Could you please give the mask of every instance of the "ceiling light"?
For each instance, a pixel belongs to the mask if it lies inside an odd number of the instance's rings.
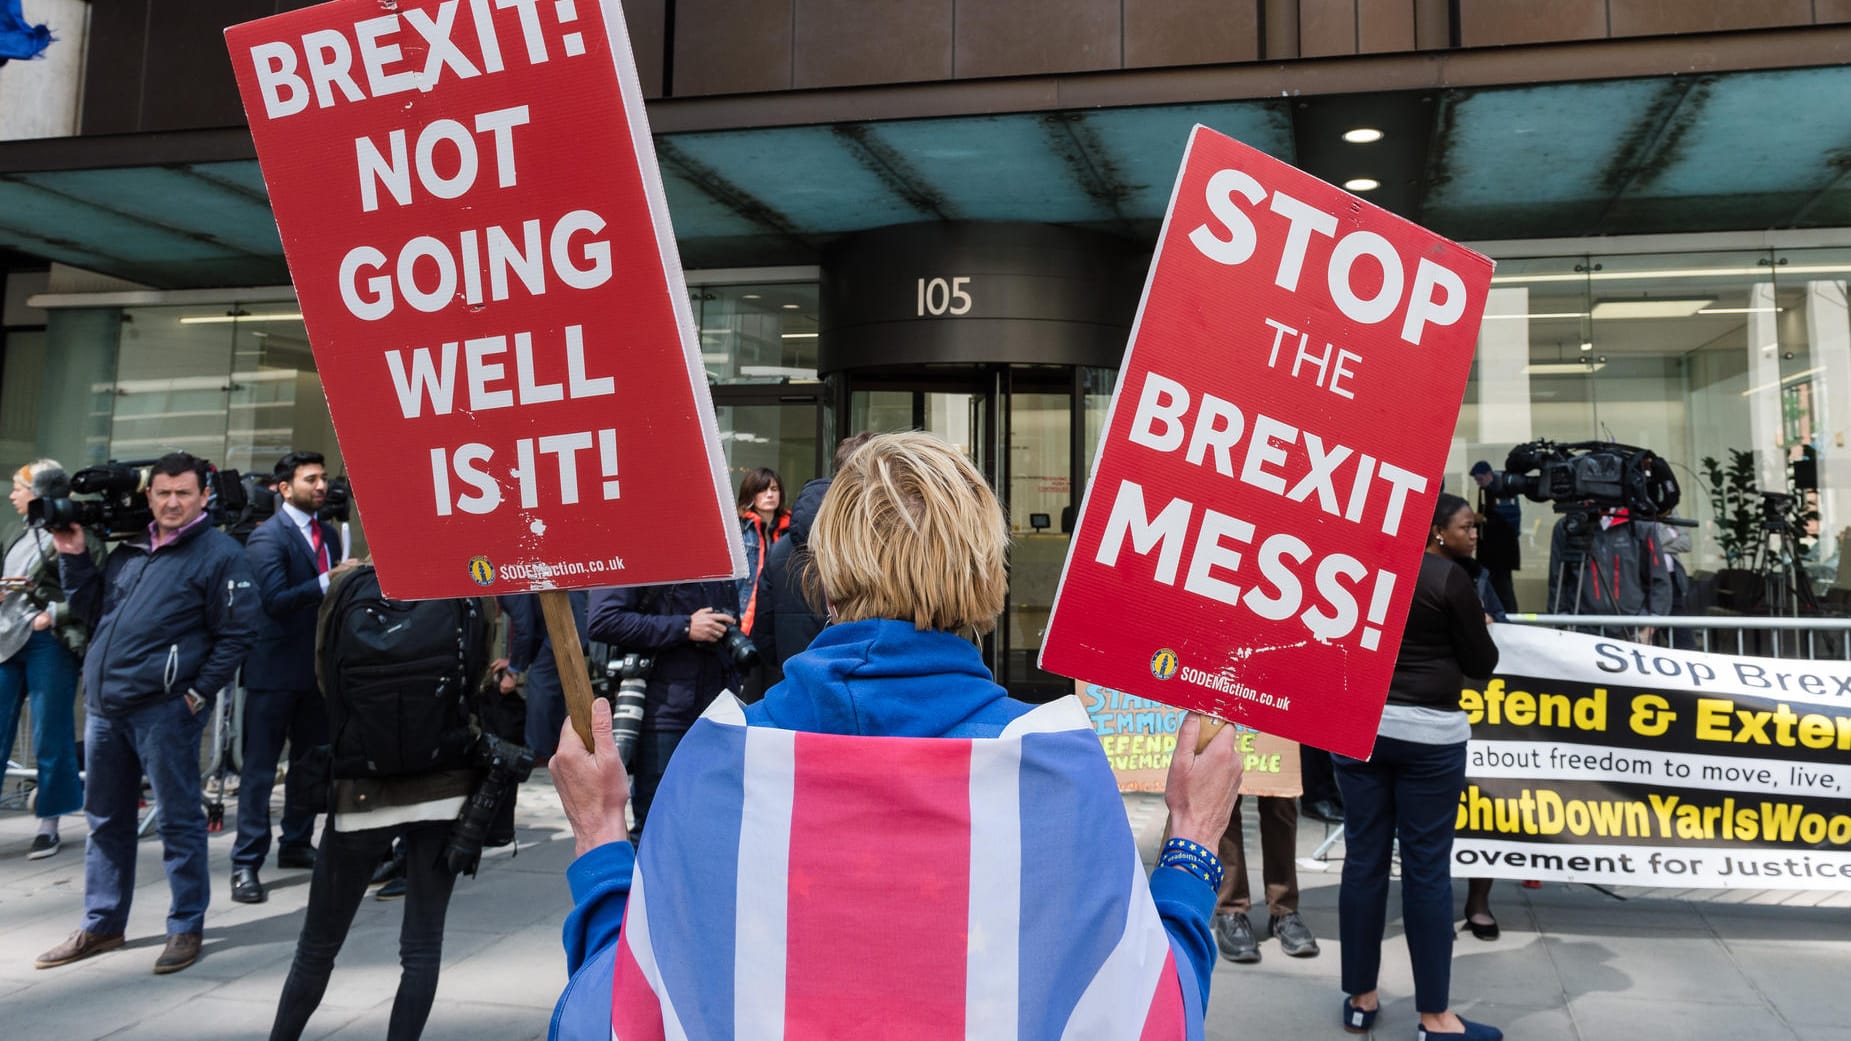
[[[1583,341],[1579,346],[1579,350],[1582,352],[1591,352],[1593,348],[1593,344],[1588,341]]]
[[[783,378],[793,380],[814,380],[817,376],[816,370],[796,367],[772,366],[747,366],[740,367],[740,376],[763,378]]]
[[[1345,181],[1343,185],[1344,189],[1353,192],[1367,192],[1375,190],[1380,187],[1380,182],[1372,178],[1362,177]]]
[[[790,310],[798,310],[801,305],[794,303],[787,303],[782,305],[783,309]]]
[[[787,340],[802,339],[816,339],[819,334],[814,332],[804,333],[785,333],[781,334],[782,338]]]
[[[231,314],[186,316],[179,318],[179,324],[226,324],[234,322],[264,322],[299,321],[303,318],[300,312],[248,314],[229,315]]]
[[[1695,312],[1702,315],[1726,315],[1772,313],[1780,312],[1783,308],[1770,307],[1718,308],[1708,307]]]
[[[757,300],[761,298],[761,295],[756,293],[747,293],[742,295],[742,299],[749,300]]]
[[[1559,362],[1557,363],[1535,363],[1525,366],[1522,370],[1523,375],[1575,375],[1592,373],[1604,367],[1604,363]]]
[[[1578,319],[1588,317],[1588,312],[1554,312],[1519,314],[1485,314],[1482,320],[1517,319],[1541,320],[1552,319]]]
[[[1714,297],[1680,298],[1661,297],[1657,298],[1622,300],[1601,300],[1596,302],[1590,313],[1595,320],[1626,319],[1677,318],[1690,316],[1716,302]]]
[[[1367,144],[1379,141],[1385,136],[1381,130],[1368,127],[1358,127],[1345,132],[1342,136],[1344,141],[1354,144]]]

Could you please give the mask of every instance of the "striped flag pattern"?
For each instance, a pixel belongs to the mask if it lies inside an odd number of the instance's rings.
[[[1200,1039],[1200,999],[1158,916],[1119,796],[1083,708],[1072,697],[1032,710],[992,739],[890,738],[801,733],[747,725],[738,700],[726,694],[685,737],[651,811],[658,823],[642,846],[620,941],[602,956],[610,973],[609,1036],[615,1041],[868,1039]],[[583,1010],[562,1020],[560,1037],[604,1037]]]

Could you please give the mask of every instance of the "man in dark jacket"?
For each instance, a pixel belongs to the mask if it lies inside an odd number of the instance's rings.
[[[502,596],[499,601],[509,620],[507,676],[504,680],[504,693],[512,689],[512,677],[525,674],[525,744],[533,751],[536,763],[544,763],[554,752],[567,712],[562,680],[558,670],[550,636],[537,594]],[[573,590],[568,594],[582,650],[589,639],[588,626],[589,595],[583,590]]]
[[[1518,611],[1512,576],[1521,566],[1520,536],[1521,530],[1521,505],[1515,495],[1491,495],[1489,486],[1501,477],[1488,461],[1480,460],[1469,471],[1480,490],[1476,512],[1482,532],[1476,551],[1476,560],[1481,565],[1498,600],[1506,612]]]
[[[214,699],[230,684],[254,639],[261,606],[243,549],[206,518],[206,464],[189,454],[176,451],[154,463],[147,496],[154,518],[147,531],[116,547],[99,573],[88,554],[80,528],[53,532],[60,555],[61,584],[73,612],[93,624],[93,636],[83,663],[86,714],[86,809],[91,830],[85,856],[85,917],[79,930],[36,960],[38,969],[66,964],[122,945],[134,884],[140,786],[144,772],[154,787],[171,896],[165,948],[154,964],[156,974],[180,971],[198,959],[210,886],[199,765],[200,737]]]
[[[812,524],[831,481],[825,477],[806,482],[793,506],[786,536],[771,547],[758,581],[758,617],[751,636],[771,673],[766,687],[782,680],[782,666],[789,658],[804,650],[827,623],[827,617],[814,611],[805,596],[803,578],[809,557],[807,544]]]
[[[632,792],[634,819],[633,842],[640,837],[653,796],[682,737],[720,692],[739,689],[737,675],[720,641],[728,626],[736,623],[737,589],[731,581],[599,590],[591,594],[589,627],[591,637],[627,651],[649,654],[654,660],[645,694],[645,709],[637,746]]]
[[[812,526],[832,478],[816,478],[804,484],[792,508],[787,535],[772,546],[758,580],[758,616],[751,636],[772,673],[767,688],[782,679],[782,665],[791,657],[803,651],[828,624],[827,616],[817,612],[808,600],[804,582],[809,560],[808,543]],[[834,469],[839,471],[851,454],[874,435],[869,431],[850,436],[839,445],[834,456]]]
[[[331,580],[356,566],[358,561],[340,558],[339,530],[316,515],[327,499],[327,478],[322,454],[296,451],[283,456],[275,466],[277,510],[250,534],[245,549],[265,609],[256,644],[245,665],[246,696],[236,841],[232,850],[231,898],[240,903],[258,903],[267,898],[258,874],[271,844],[270,804],[277,764],[286,738],[294,753],[329,742],[326,712],[316,682],[314,650],[318,610]],[[278,867],[312,868],[314,813],[304,809],[307,794],[300,790],[298,771],[291,771],[286,787]]]

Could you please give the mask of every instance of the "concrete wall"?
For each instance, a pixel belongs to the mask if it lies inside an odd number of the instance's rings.
[[[1315,0],[623,0],[646,97],[696,96],[1437,50],[1851,23],[1851,0]],[[220,31],[227,25],[306,5],[312,0],[110,0],[95,6],[81,130],[89,134],[236,126],[243,121]],[[34,0],[30,7],[82,7],[80,0]]]

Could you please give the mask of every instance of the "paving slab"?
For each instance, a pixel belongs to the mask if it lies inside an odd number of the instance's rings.
[[[1844,893],[1615,889],[1550,884],[1535,890],[1500,881],[1492,896],[1504,935],[1492,943],[1461,935],[1455,945],[1453,1001],[1460,1013],[1504,1028],[1508,1037],[1608,1041],[1674,1036],[1682,1041],[1851,1041],[1845,980],[1851,978],[1851,902]],[[307,899],[308,872],[265,870],[272,898],[259,906],[228,901],[230,833],[213,834],[208,844],[214,888],[203,960],[183,973],[155,978],[149,969],[162,944],[168,895],[157,839],[138,847],[138,880],[126,949],[57,970],[36,971],[31,958],[66,937],[81,917],[83,823],[69,819],[64,851],[42,861],[22,859],[36,824],[25,814],[0,810],[0,1037],[213,1041],[266,1035],[289,967]],[[544,1036],[565,973],[559,933],[571,903],[563,876],[575,850],[551,788],[529,784],[520,791],[520,850],[489,850],[476,878],[460,878],[450,910],[438,996],[424,1035],[433,1039],[516,1041]],[[1338,898],[1343,846],[1337,843],[1322,871],[1300,868],[1300,911],[1323,945],[1319,958],[1287,959],[1274,941],[1263,941],[1260,965],[1216,964],[1208,1022],[1212,1040],[1337,1035],[1340,988]],[[397,938],[403,903],[363,900],[323,1001],[304,1038],[354,1041],[384,1036],[398,979]],[[1385,1007],[1376,1034],[1406,1041],[1416,1021],[1397,887],[1392,887],[1380,975]],[[1127,796],[1126,817],[1148,862],[1157,855],[1165,816],[1160,796]],[[1246,822],[1255,892],[1260,888],[1257,817]],[[1299,835],[1300,858],[1310,858],[1325,831],[1308,822]],[[1256,930],[1266,927],[1264,908],[1252,914]]]

